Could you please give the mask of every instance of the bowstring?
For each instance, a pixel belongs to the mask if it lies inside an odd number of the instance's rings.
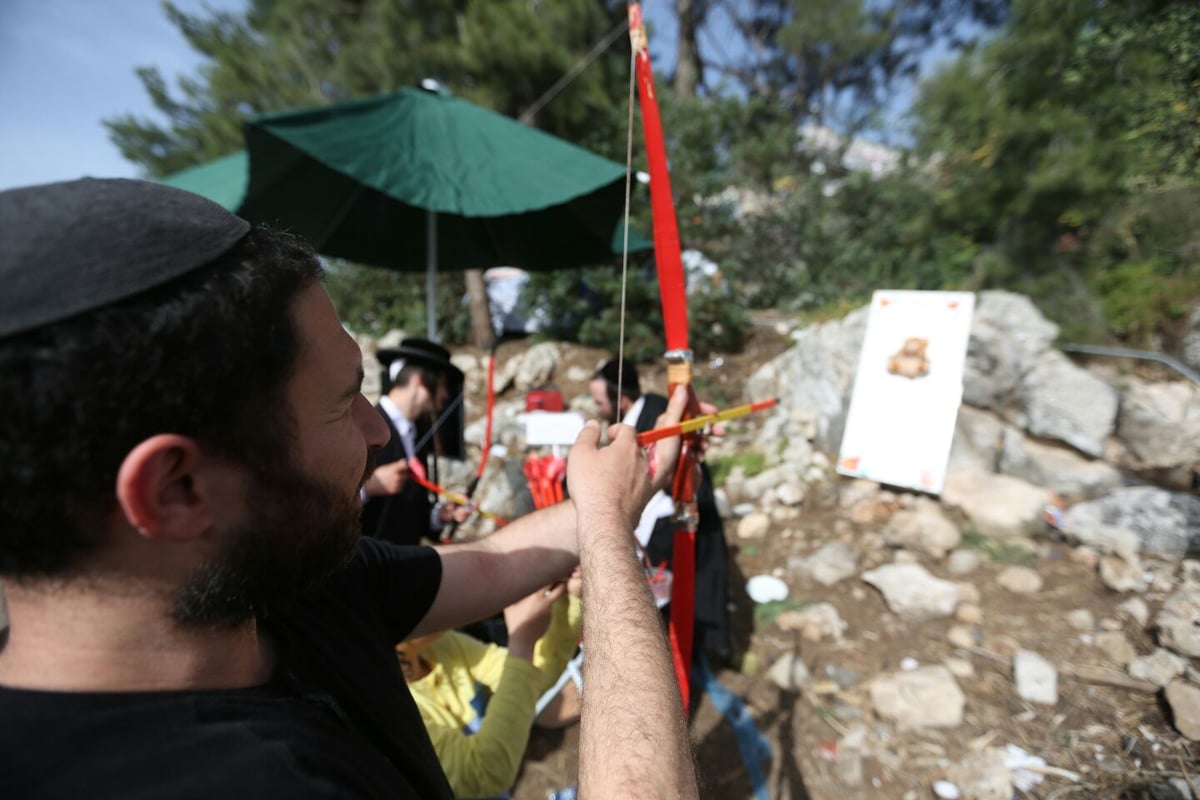
[[[633,135],[637,50],[631,47],[630,74],[628,103],[625,198],[623,222],[623,237],[620,300],[616,410],[619,418],[620,399],[622,395],[624,358],[627,280],[629,255],[630,215],[633,169],[632,159],[633,151]]]

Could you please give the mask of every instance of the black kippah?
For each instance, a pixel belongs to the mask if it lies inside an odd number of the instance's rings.
[[[607,362],[596,372],[595,376],[604,380],[611,387],[636,398],[641,394],[636,364],[631,360],[627,358],[622,360],[612,359]],[[619,371],[621,384],[618,388],[618,375]]]
[[[116,302],[172,280],[215,260],[238,242],[249,230],[249,224],[220,206],[196,194],[152,182],[121,179],[86,179],[0,191],[0,337],[20,333]]]

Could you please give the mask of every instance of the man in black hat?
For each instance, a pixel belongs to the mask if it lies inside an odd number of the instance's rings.
[[[717,508],[708,465],[701,464],[701,480],[695,494],[699,515],[696,534],[695,616],[694,620],[693,657],[707,651],[721,660],[727,659],[731,650],[727,589],[728,581],[728,555],[722,520]],[[622,423],[633,427],[638,434],[651,429],[668,404],[667,398],[657,394],[641,392],[636,364],[630,360],[611,359],[595,372],[588,388],[599,415],[609,424]],[[667,493],[660,491],[647,503],[635,532],[650,564],[654,567],[664,562],[670,569],[673,563],[674,529],[671,518],[674,508],[673,502]]]
[[[429,446],[417,450],[420,438],[432,441],[443,430],[454,430],[460,436],[463,373],[451,363],[449,351],[437,344],[420,338],[407,338],[398,347],[381,349],[376,355],[386,372],[385,391],[376,408],[391,432],[389,441],[377,454],[377,468],[364,485],[363,534],[401,544],[417,545],[423,536],[435,534],[451,521],[462,522],[471,514],[468,508],[444,502],[435,503],[427,490],[408,478],[408,463],[414,459],[427,470]]]
[[[0,567],[11,625],[0,643],[0,770],[6,796],[52,798],[370,797],[443,799],[451,794],[393,655],[396,641],[476,620],[571,572],[581,554],[585,584],[604,588],[587,599],[589,707],[584,710],[580,772],[588,796],[696,796],[695,782],[665,643],[655,629],[652,603],[627,544],[633,521],[653,488],[646,459],[630,432],[600,448],[598,425],[586,427],[572,451],[571,501],[524,517],[482,542],[441,548],[403,547],[359,536],[359,492],[388,430],[361,393],[361,357],[320,283],[322,269],[310,248],[290,236],[256,228],[199,196],[143,181],[82,180],[0,192]],[[654,451],[666,475],[678,449],[669,442]],[[685,398],[679,396],[663,421],[678,420]],[[624,667],[628,654],[640,662],[633,675]]]

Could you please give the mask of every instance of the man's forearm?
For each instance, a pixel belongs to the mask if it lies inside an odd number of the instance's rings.
[[[665,636],[642,569],[634,554],[631,532],[615,516],[579,520],[583,582],[584,633],[586,645],[580,755],[580,789],[583,798],[696,798],[698,793],[680,693],[673,671]]]
[[[438,547],[442,560],[442,581],[433,605],[412,635],[415,636],[461,626],[495,613],[538,588],[567,577],[578,560],[575,510],[569,500],[517,519],[487,538],[468,543]]]

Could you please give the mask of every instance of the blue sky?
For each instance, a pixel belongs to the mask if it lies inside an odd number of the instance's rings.
[[[137,168],[123,159],[110,141],[100,119],[124,112],[150,114],[153,110],[133,70],[140,66],[158,66],[167,76],[193,71],[200,61],[166,19],[157,0],[0,0],[0,109],[0,189],[83,176],[136,176]],[[218,8],[239,7],[242,0],[208,0],[208,5]],[[200,9],[201,0],[178,0],[177,5],[186,10]]]
[[[0,133],[0,188],[85,176],[137,176],[137,168],[124,160],[109,140],[101,119],[126,112],[152,116],[153,110],[134,70],[140,66],[157,66],[171,82],[178,73],[193,73],[201,61],[166,19],[158,0],[0,0]],[[644,3],[652,32],[652,55],[658,69],[672,64],[675,24],[668,0],[650,0]],[[702,45],[715,46],[718,57],[736,55],[721,52],[720,40],[730,41],[732,31],[719,19],[702,33]],[[186,11],[196,11],[206,6],[219,9],[242,8],[245,0],[175,0]]]

